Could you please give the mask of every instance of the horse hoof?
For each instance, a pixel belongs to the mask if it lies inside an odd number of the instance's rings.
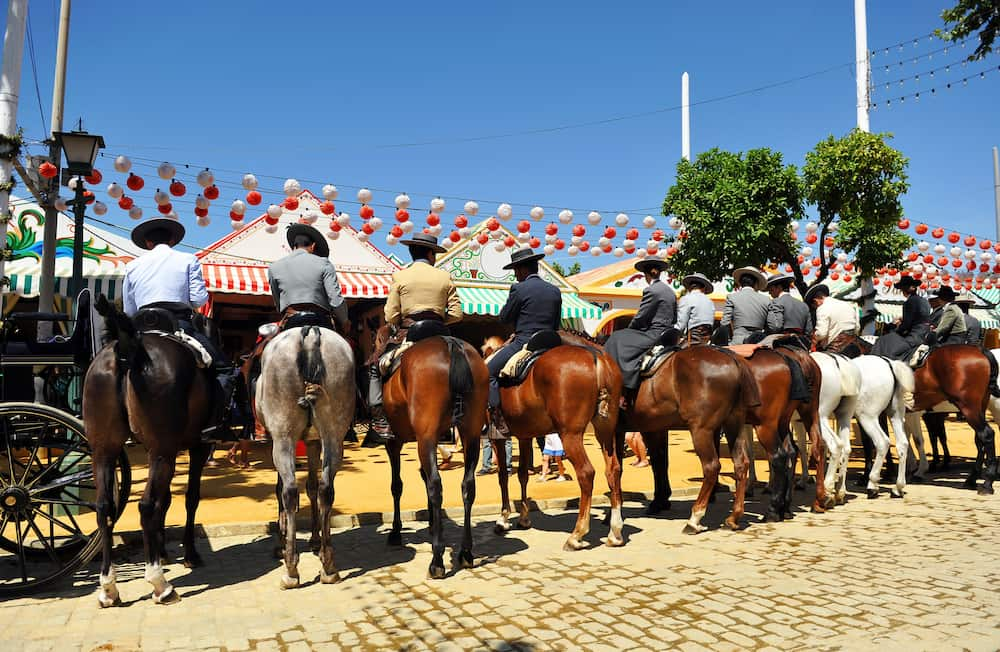
[[[836,496],[835,501],[836,505],[845,505],[846,503],[846,494],[840,494]]]
[[[969,477],[964,481],[963,486],[968,489],[972,489],[976,488],[977,480],[975,477]]]
[[[509,530],[509,525],[506,526],[502,524],[498,523],[494,525],[493,531],[496,536],[502,536],[506,534]]]
[[[338,571],[331,574],[327,574],[322,572],[321,571],[320,580],[322,584],[335,584],[340,582],[341,578]]]
[[[782,516],[783,521],[784,520],[790,520],[794,519],[794,514],[790,511],[786,511]]]
[[[890,493],[890,498],[895,499],[901,499],[904,497],[904,493],[900,490],[894,489],[892,489]]]
[[[428,577],[431,579],[443,579],[446,574],[446,569],[442,566],[436,566],[432,564],[428,570]]]
[[[169,605],[174,604],[180,601],[180,597],[172,586],[168,586],[160,595],[152,594],[153,603],[161,605]]]
[[[992,486],[982,485],[977,491],[978,495],[994,495],[994,490]]]
[[[100,595],[99,594],[98,599],[99,608],[121,607],[122,603],[120,596],[116,595],[113,599],[106,596]]]
[[[727,517],[725,521],[725,525],[732,531],[739,531],[740,527],[738,521],[731,517]]]
[[[470,569],[474,567],[474,558],[471,552],[464,550],[459,553],[459,564],[460,568],[465,569]]]
[[[811,509],[811,513],[825,513],[827,510],[817,501],[812,504]]]
[[[320,542],[318,538],[316,539],[310,539],[309,544],[310,551],[314,554],[318,555],[320,550]]]
[[[622,547],[625,543],[623,537],[610,532],[608,536],[605,540],[605,545],[609,547]]]
[[[517,525],[519,529],[528,529],[532,528],[530,519],[526,518],[517,520]]]
[[[581,540],[571,537],[564,543],[563,550],[568,552],[577,551],[585,547],[585,545]]]
[[[393,531],[388,534],[387,540],[387,545],[397,547],[402,546],[403,544],[401,533],[397,531]]]
[[[764,522],[779,522],[784,519],[776,512],[772,510],[768,510],[764,517]]]
[[[281,578],[280,585],[281,590],[285,590],[298,587],[300,581],[298,577],[290,577],[286,575]]]
[[[879,496],[879,491],[876,489],[868,489],[866,494],[868,499],[877,499]]]
[[[203,567],[204,563],[201,557],[196,555],[190,556],[185,556],[183,563],[184,567],[191,569],[196,568]]]
[[[663,511],[669,511],[671,507],[670,501],[656,501],[654,500],[649,503],[646,509],[646,515],[655,515]]]
[[[699,534],[707,530],[707,527],[702,525],[694,526],[689,523],[683,527],[682,533],[688,535],[694,535]]]

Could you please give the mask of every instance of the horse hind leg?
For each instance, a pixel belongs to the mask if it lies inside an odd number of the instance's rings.
[[[428,503],[428,517],[431,539],[432,557],[428,570],[428,577],[432,579],[443,579],[447,573],[444,564],[443,522],[442,505],[442,484],[440,475],[437,465],[437,448],[438,434],[433,431],[416,434],[421,471],[425,484]]]
[[[622,533],[624,523],[622,515],[622,495],[621,484],[622,470],[621,461],[623,452],[624,438],[616,436],[616,430],[611,428],[603,419],[599,419],[599,426],[595,425],[595,432],[604,458],[606,479],[610,490],[611,505],[609,510],[607,523],[610,527],[609,534],[605,541],[606,545],[614,547],[624,545],[624,539]]]
[[[464,472],[462,482],[462,491],[464,514],[462,543],[458,558],[459,565],[463,568],[472,568],[474,564],[472,549],[473,540],[471,519],[476,493],[475,471],[479,460],[481,423],[476,423],[471,414],[465,416],[465,422],[460,429],[460,433],[464,452]]]
[[[402,442],[397,438],[393,438],[386,443],[386,450],[391,468],[391,493],[393,498],[394,512],[392,527],[387,538],[388,546],[402,546],[402,527],[400,507],[400,502],[403,489],[403,482],[401,476],[401,454]]]
[[[99,581],[100,587],[98,595],[99,607],[104,608],[121,605],[120,595],[116,583],[116,574],[112,557],[112,545],[113,531],[117,509],[114,499],[114,488],[115,478],[114,461],[118,456],[103,451],[95,450],[93,461],[97,494],[97,519],[102,537],[102,560]],[[127,496],[121,495],[118,500],[127,500]]]
[[[745,431],[740,425],[733,427],[728,427],[726,433],[733,461],[736,485],[733,502],[733,508],[731,514],[726,518],[725,523],[732,531],[740,530],[740,520],[744,514],[748,475],[748,467],[752,465],[748,453],[748,443],[745,438]]]
[[[319,500],[320,475],[323,471],[320,462],[321,448],[323,444],[319,439],[313,439],[306,442],[307,454],[307,465],[306,492],[310,502],[311,528],[311,535],[309,541],[309,547],[311,552],[318,555],[320,551],[320,530],[321,518]]]
[[[174,472],[176,460],[172,456],[150,452],[149,480],[143,496],[139,502],[140,519],[142,524],[146,562],[144,577],[153,587],[152,601],[157,604],[167,604],[177,601],[178,597],[174,588],[166,579],[163,569],[162,551],[164,546],[163,540],[165,533],[161,525],[164,520],[164,514],[170,503],[170,483]]]
[[[200,486],[203,469],[212,451],[211,445],[200,443],[190,449],[188,483],[185,499],[186,519],[183,541],[184,555],[183,563],[186,568],[202,567],[204,563],[195,546],[194,536],[196,513],[200,500]]]
[[[330,530],[330,522],[333,502],[335,497],[334,484],[336,472],[342,458],[343,449],[331,428],[323,433],[317,493],[319,503],[318,514],[318,522],[314,521],[313,526],[314,536],[319,533],[319,556],[321,564],[320,582],[324,584],[332,584],[341,581],[335,562]]]
[[[983,484],[978,490],[979,495],[990,495],[994,494],[993,481],[997,478],[998,466],[995,447],[995,435],[993,430],[984,420],[982,426],[977,430],[976,435],[977,445],[981,449],[984,460],[984,466],[982,476],[983,480]]]
[[[909,443],[903,423],[905,416],[905,408],[901,404],[897,407],[894,403],[890,408],[889,416],[891,423],[899,461],[895,486],[891,489],[890,497],[899,499],[903,498],[906,481],[907,467],[911,453],[909,449]]]
[[[282,589],[296,588],[299,584],[298,555],[296,548],[296,527],[295,518],[299,504],[299,492],[295,471],[295,442],[290,436],[274,437],[272,451],[273,462],[281,483],[279,507],[279,526],[285,572],[279,583]]]
[[[881,470],[887,453],[889,449],[889,440],[879,424],[878,419],[868,415],[858,415],[857,419],[862,431],[862,436],[870,439],[875,449],[874,459],[867,476],[866,490],[868,499],[876,499],[879,494],[879,486],[881,478]]]
[[[913,478],[913,482],[920,482],[924,480],[925,475],[929,470],[924,443],[923,431],[921,425],[921,414],[912,412],[907,413],[904,421],[905,429],[903,435],[912,437],[914,446],[918,455],[919,461],[918,466]]]
[[[521,498],[519,508],[519,516],[517,522],[519,528],[528,529],[531,527],[531,521],[529,516],[530,506],[530,502],[527,489],[530,470],[533,464],[533,438],[519,439],[519,461],[517,473],[521,491]]]
[[[562,548],[567,551],[579,550],[587,546],[582,539],[590,532],[590,511],[595,471],[584,449],[582,432],[574,433],[561,433],[566,456],[574,466],[581,492],[577,521],[573,530]]]
[[[494,534],[503,535],[511,529],[510,517],[511,511],[508,477],[508,470],[506,452],[506,443],[510,440],[493,439],[488,441],[492,448],[494,461],[497,469],[497,477],[500,491],[501,503],[501,511],[494,526]]]
[[[701,427],[702,428],[691,427],[691,435],[695,450],[702,464],[703,472],[703,480],[690,517],[683,530],[684,534],[696,534],[706,531],[707,527],[702,525],[701,521],[706,513],[709,500],[717,482],[721,466],[716,450],[714,429]]]

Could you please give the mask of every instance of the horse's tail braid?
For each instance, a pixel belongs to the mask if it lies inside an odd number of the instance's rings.
[[[749,365],[739,359],[733,358],[740,370],[740,380],[741,396],[746,407],[756,407],[761,405],[760,393],[758,385],[749,368]]]
[[[894,377],[895,382],[902,391],[902,397],[904,404],[907,409],[912,409],[914,405],[915,379],[913,371],[908,365],[901,361],[893,360],[888,360]]]
[[[453,401],[452,425],[456,427],[464,415],[464,398],[466,393],[474,384],[471,368],[467,359],[463,341],[452,337],[446,337],[445,341],[448,347],[450,359],[449,370],[449,388]]]
[[[1000,397],[1000,386],[998,386],[998,373],[1000,373],[1000,366],[991,351],[983,349],[983,353],[987,357],[990,367],[990,371],[989,390],[991,395],[995,397]]]
[[[301,329],[301,341],[296,360],[299,375],[304,383],[304,392],[297,402],[302,409],[311,409],[321,395],[326,395],[322,385],[326,375],[325,364],[322,357],[322,333],[319,327],[313,326],[306,326]],[[312,344],[308,341],[312,335]]]
[[[606,379],[604,371],[604,361],[603,357],[594,353],[595,373],[595,379],[598,392],[597,397],[596,412],[599,417],[606,418],[609,416],[609,390],[606,386]]]

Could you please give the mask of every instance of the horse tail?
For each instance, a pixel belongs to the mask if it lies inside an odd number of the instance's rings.
[[[304,384],[304,393],[296,402],[301,408],[311,410],[321,395],[325,394],[323,385],[326,375],[326,369],[322,354],[322,330],[316,326],[306,326],[301,328],[301,342],[296,358],[298,373]],[[307,341],[312,335],[312,343]]]
[[[996,358],[991,351],[983,349],[983,351],[987,358],[990,366],[990,373],[989,388],[990,394],[994,397],[1000,397],[1000,386],[998,386],[998,373],[1000,373],[1000,367]]]
[[[444,337],[448,348],[450,360],[449,367],[449,390],[453,401],[452,420],[452,426],[457,426],[464,415],[464,400],[466,392],[474,385],[473,374],[466,355],[464,341],[453,337]]]
[[[913,395],[915,391],[915,379],[913,371],[909,366],[902,361],[886,359],[889,364],[897,386],[896,390],[901,390],[904,403],[907,409],[911,409],[914,405]]]
[[[607,384],[607,375],[605,371],[605,360],[602,356],[592,352],[594,356],[595,368],[595,379],[598,392],[597,396],[596,415],[602,418],[607,418],[609,415],[609,402],[610,390]]]
[[[760,395],[758,385],[750,370],[749,365],[738,359],[734,358],[740,372],[740,386],[741,396],[746,407],[756,407],[761,405]]]

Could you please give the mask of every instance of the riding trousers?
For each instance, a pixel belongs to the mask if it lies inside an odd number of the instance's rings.
[[[487,363],[489,374],[489,387],[488,402],[490,407],[496,408],[500,406],[500,400],[498,378],[500,372],[513,355],[523,348],[530,338],[530,335],[518,335],[514,337],[515,338],[493,354]]]

